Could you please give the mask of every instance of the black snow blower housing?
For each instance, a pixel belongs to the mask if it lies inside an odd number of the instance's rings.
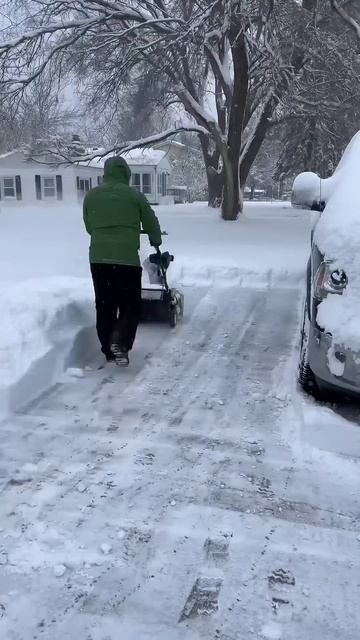
[[[182,319],[184,311],[184,295],[176,289],[170,288],[167,281],[167,271],[170,265],[174,260],[174,256],[167,252],[161,253],[160,249],[157,249],[156,253],[151,254],[145,261],[143,265],[149,276],[149,285],[142,288],[142,320],[147,321],[151,321],[168,322],[171,327],[175,327],[178,321]]]

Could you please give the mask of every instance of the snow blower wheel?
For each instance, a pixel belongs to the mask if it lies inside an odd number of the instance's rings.
[[[178,320],[178,316],[176,307],[172,307],[170,308],[169,319],[169,323],[171,328],[175,328],[177,324]]]

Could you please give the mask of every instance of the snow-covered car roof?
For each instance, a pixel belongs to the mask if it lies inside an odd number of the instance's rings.
[[[333,175],[326,179],[321,180],[323,198],[326,205],[324,213],[320,219],[315,232],[315,239],[319,247],[329,259],[343,260],[349,263],[351,249],[356,250],[360,254],[360,131],[353,138],[346,149],[340,162]]]

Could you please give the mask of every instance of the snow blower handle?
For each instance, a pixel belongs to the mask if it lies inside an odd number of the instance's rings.
[[[167,282],[166,269],[163,262],[163,255],[160,249],[160,245],[155,245],[154,248],[155,249],[158,260],[158,273],[161,278],[163,282],[164,287],[167,292],[169,291],[169,287]]]
[[[167,231],[163,230],[161,230],[161,235],[163,236],[167,236],[169,235]],[[146,232],[142,229],[141,228],[140,234],[143,235],[148,235],[147,232]]]

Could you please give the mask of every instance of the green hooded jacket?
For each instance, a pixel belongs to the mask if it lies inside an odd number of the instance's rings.
[[[140,231],[142,230],[148,235],[151,246],[160,246],[162,241],[160,227],[157,217],[144,196],[129,186],[131,171],[126,161],[120,157],[113,157],[106,160],[104,168],[104,183],[89,191],[85,197],[83,205],[83,214],[86,230],[91,235],[90,250],[90,263],[107,263],[140,266],[140,261],[138,252],[140,247]]]

